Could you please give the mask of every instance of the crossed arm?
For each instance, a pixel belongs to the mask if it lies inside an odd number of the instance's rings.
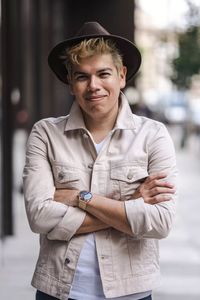
[[[126,214],[125,205],[124,201],[117,201],[100,195],[94,194],[92,200],[87,204],[86,211],[86,216],[82,224],[77,231],[76,234],[79,234],[93,232],[111,227],[116,229],[127,234],[132,234],[132,233]],[[145,203],[152,205],[171,200],[172,196],[175,192],[174,186],[170,183],[164,180],[168,174],[159,173],[154,175],[150,175],[138,188],[133,194],[132,199],[136,199],[142,197]],[[54,200],[65,204],[69,206],[78,207],[78,190],[62,189],[60,190],[56,190],[54,196]]]

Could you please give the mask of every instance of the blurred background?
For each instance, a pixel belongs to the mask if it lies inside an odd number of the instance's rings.
[[[0,23],[1,54],[0,85],[0,145],[1,149],[0,166],[0,300],[32,300],[35,292],[30,283],[38,253],[38,236],[30,231],[26,218],[23,199],[22,174],[24,163],[26,139],[34,123],[42,118],[67,114],[72,102],[68,88],[56,79],[48,67],[47,58],[49,51],[56,43],[74,35],[84,21],[97,21],[114,34],[123,36],[135,42],[142,53],[143,61],[140,71],[133,81],[129,83],[124,91],[128,98],[133,112],[138,114],[147,116],[165,123],[174,141],[179,171],[179,200],[177,204],[177,218],[170,236],[160,242],[161,248],[160,253],[162,280],[160,287],[154,291],[154,300],[200,300],[200,218],[199,214],[200,208],[200,63],[200,0],[103,0],[99,1],[95,0],[1,0]]]

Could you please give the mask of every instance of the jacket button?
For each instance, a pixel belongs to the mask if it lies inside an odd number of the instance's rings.
[[[65,264],[69,264],[70,263],[70,259],[68,258],[65,259]]]
[[[88,138],[88,134],[86,133],[84,133],[83,136],[86,140]]]
[[[127,176],[127,177],[130,181],[133,177],[133,174],[129,173]]]
[[[89,169],[92,169],[93,168],[93,164],[91,162],[88,166]]]
[[[64,174],[61,172],[58,174],[58,178],[61,180],[64,178]]]

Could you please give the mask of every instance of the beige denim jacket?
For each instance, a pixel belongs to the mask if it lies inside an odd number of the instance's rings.
[[[96,247],[104,293],[107,298],[116,297],[151,290],[157,286],[159,277],[159,259],[158,240],[167,236],[171,228],[175,213],[175,195],[172,200],[155,205],[151,205],[144,203],[143,199],[131,200],[131,196],[135,190],[148,175],[163,171],[167,172],[168,176],[167,180],[175,184],[177,175],[175,155],[173,144],[165,126],[159,122],[132,114],[125,96],[121,96],[121,105],[116,124],[112,133],[98,155],[97,155],[91,134],[86,129],[79,106],[74,101],[69,115],[64,117],[43,119],[35,124],[30,135],[27,146],[26,162],[24,170],[24,189],[26,210],[31,229],[35,232],[40,234],[40,252],[32,282],[33,287],[60,299],[67,300],[81,249],[87,234],[75,236],[77,230],[84,220],[85,212],[78,208],[72,207],[53,201],[55,189],[64,188],[86,190],[115,199],[117,201],[124,201],[128,220],[132,230],[132,237],[114,229],[101,230],[95,233]]]

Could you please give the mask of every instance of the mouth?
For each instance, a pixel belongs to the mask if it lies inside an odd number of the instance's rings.
[[[100,101],[105,99],[106,95],[92,95],[90,96],[86,96],[85,100],[86,98],[86,100],[91,102]]]

